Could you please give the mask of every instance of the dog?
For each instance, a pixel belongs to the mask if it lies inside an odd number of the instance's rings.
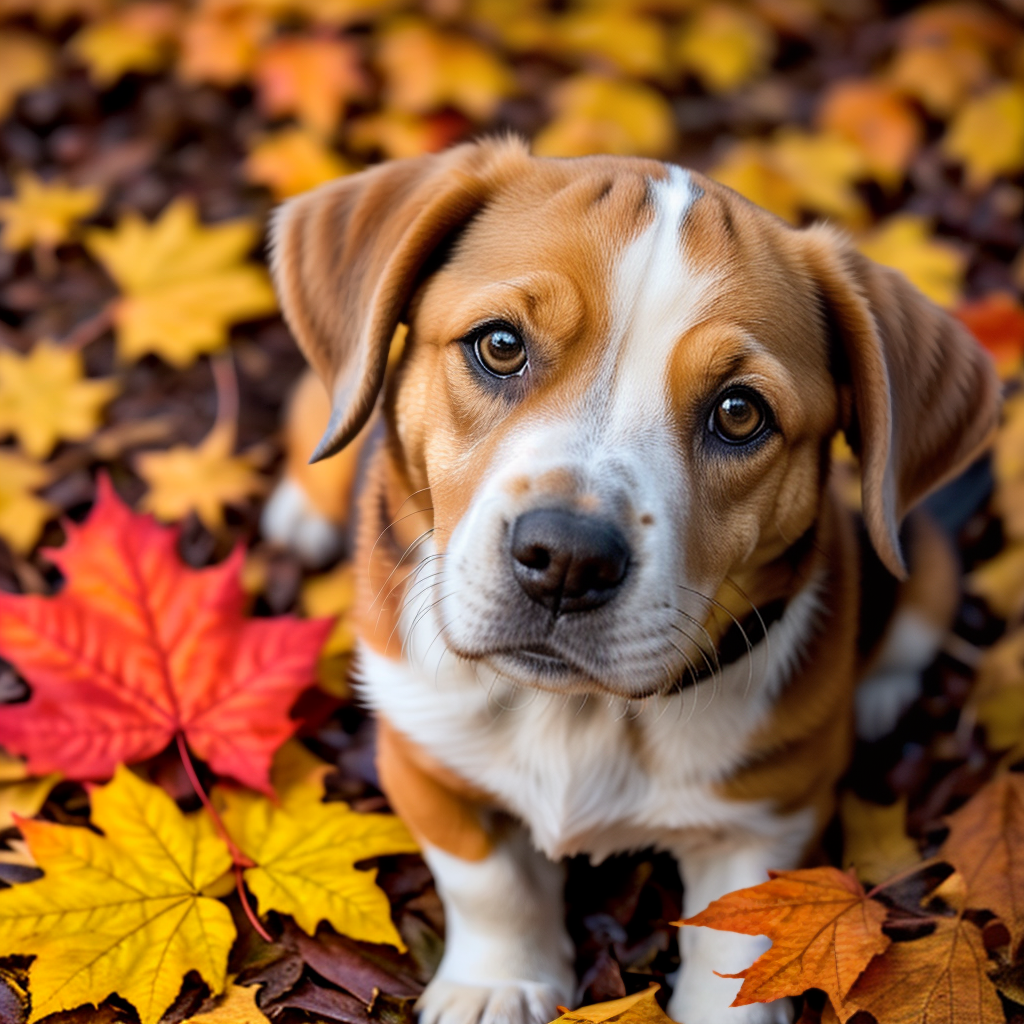
[[[910,507],[977,456],[997,424],[998,384],[990,360],[966,331],[895,272],[867,260],[832,226],[792,227],[700,174],[656,161],[618,157],[535,159],[517,139],[493,139],[374,167],[287,201],[272,222],[272,268],[286,320],[317,376],[302,382],[287,419],[287,475],[265,510],[264,531],[316,560],[336,552],[342,524],[355,518],[359,692],[378,717],[378,775],[387,798],[418,838],[445,907],[447,940],[440,968],[417,1004],[423,1024],[523,1024],[547,1021],[574,998],[573,951],[563,920],[561,860],[655,847],[679,858],[687,917],[724,894],[801,864],[833,813],[834,789],[850,758],[856,713],[867,733],[882,734],[917,692],[919,672],[936,654],[957,602],[957,569],[939,531]],[[731,1008],[740,981],[716,975],[743,970],[768,946],[765,939],[685,926],[680,933],[682,965],[667,1012],[687,1024],[790,1021],[789,1001]],[[830,450],[841,430],[859,459],[862,526],[837,494]],[[391,341],[402,323],[408,330],[400,355]]]

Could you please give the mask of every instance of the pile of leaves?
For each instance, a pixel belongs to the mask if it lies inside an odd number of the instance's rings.
[[[276,201],[383,158],[418,155],[488,131],[518,131],[542,154],[624,153],[669,158],[709,173],[795,224],[826,216],[849,229],[866,255],[895,267],[961,318],[994,355],[1006,382],[1007,406],[992,458],[932,502],[956,539],[968,574],[960,617],[917,702],[890,737],[859,747],[816,866],[727,897],[687,924],[770,935],[774,946],[745,973],[740,1002],[795,996],[804,1021],[1024,1022],[1022,815],[1024,716],[1024,13],[1019,0],[921,3],[866,0],[0,0],[0,702],[0,1021],[322,1021],[403,1023],[440,957],[444,920],[427,871],[381,796],[372,764],[373,728],[348,691],[350,566],[314,572],[260,538],[257,517],[281,465],[280,410],[303,363],[277,313],[261,242],[268,212]],[[667,856],[643,855],[571,865],[567,898],[583,1003],[626,1000],[567,1020],[654,1022],[678,959],[679,877]]]

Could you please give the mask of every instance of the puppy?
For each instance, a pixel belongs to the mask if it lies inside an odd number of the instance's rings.
[[[962,327],[894,272],[872,263],[829,226],[796,230],[701,175],[658,162],[628,158],[534,159],[517,140],[493,140],[369,169],[287,202],[273,222],[273,268],[286,318],[331,401],[304,385],[290,415],[293,451],[321,416],[327,422],[314,461],[354,445],[337,471],[295,463],[266,513],[267,532],[316,554],[333,545],[360,457],[366,462],[356,541],[361,696],[378,714],[380,783],[419,839],[445,905],[447,941],[440,969],[418,1003],[423,1024],[542,1023],[573,999],[572,947],[563,925],[561,858],[658,847],[679,858],[688,916],[727,892],[765,880],[767,870],[797,867],[833,812],[833,787],[846,766],[854,732],[855,682],[871,670],[860,712],[870,731],[884,731],[915,691],[917,673],[934,655],[957,596],[951,557],[928,522],[908,523],[909,580],[899,527],[911,506],[976,455],[996,424],[998,385],[989,360]],[[766,940],[688,927],[680,935],[683,964],[668,1012],[687,1024],[790,1021],[788,1003],[729,1008],[740,982],[716,976],[748,967]],[[831,442],[842,429],[860,460],[865,545],[830,479]],[[385,383],[390,343],[400,322],[409,325],[404,350]],[[881,584],[860,605],[861,571]]]

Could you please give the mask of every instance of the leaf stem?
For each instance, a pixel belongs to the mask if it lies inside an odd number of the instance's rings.
[[[237,422],[239,406],[239,393],[238,378],[231,352],[229,350],[211,357],[210,362],[217,400],[217,408],[213,430],[220,429],[230,431],[231,445],[233,449],[237,432]]]
[[[255,866],[253,861],[241,851],[228,832],[208,795],[201,784],[191,759],[183,733],[178,732],[175,737],[178,751],[187,775],[194,790],[212,819],[215,829],[228,848],[232,863],[237,889],[243,910],[258,935],[268,944],[274,941],[258,918],[249,901],[248,895],[244,887],[243,869]]]
[[[75,350],[80,350],[104,334],[113,325],[113,301],[107,303],[99,312],[79,323],[62,339],[61,343],[64,347]]]

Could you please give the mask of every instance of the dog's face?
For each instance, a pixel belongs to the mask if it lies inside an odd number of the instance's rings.
[[[869,266],[827,231],[796,231],[702,176],[645,160],[535,161],[513,144],[495,143],[395,167],[390,183],[353,194],[352,178],[302,200],[279,221],[276,265],[288,316],[307,353],[337,396],[326,448],[352,437],[375,400],[391,330],[402,315],[410,326],[405,356],[388,389],[388,417],[414,488],[429,488],[438,553],[436,617],[450,649],[526,684],[568,691],[593,688],[629,697],[667,691],[710,666],[715,657],[712,608],[731,590],[749,596],[797,550],[813,542],[834,432],[844,426],[862,455],[867,524],[883,558],[899,572],[898,521],[907,506],[971,454],[991,427],[993,377],[973,343],[897,276]],[[895,379],[913,366],[918,386]]]

